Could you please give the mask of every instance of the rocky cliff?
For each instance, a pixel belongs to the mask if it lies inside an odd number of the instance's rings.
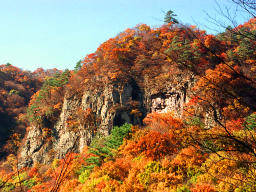
[[[140,86],[132,79],[125,83],[118,82],[109,84],[101,89],[97,90],[85,90],[81,96],[75,95],[71,97],[65,96],[62,109],[57,121],[51,126],[52,133],[51,137],[44,132],[40,126],[32,126],[28,132],[21,150],[22,166],[29,166],[36,162],[43,163],[48,163],[54,158],[62,158],[68,151],[80,152],[85,146],[90,144],[92,138],[98,133],[105,135],[109,134],[110,131],[113,126],[119,126],[127,122],[135,125],[140,124],[147,113],[154,112],[164,112],[173,111],[178,116],[182,116],[183,107],[190,95],[190,89],[194,82],[194,76],[189,74],[177,77],[175,86],[171,81],[164,82],[162,88],[149,86],[153,82],[148,81],[148,85],[145,82],[145,86]]]

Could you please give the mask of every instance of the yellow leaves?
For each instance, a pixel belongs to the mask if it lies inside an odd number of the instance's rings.
[[[71,179],[69,180],[64,182],[61,186],[59,192],[75,192],[75,189],[76,187],[79,183],[77,179]]]
[[[244,182],[248,182],[248,179],[255,178],[255,176],[252,171],[256,170],[252,167],[243,167],[243,164],[239,164],[249,159],[245,156],[241,155],[238,153],[229,154],[225,152],[218,152],[215,154],[211,154],[210,156],[205,163],[205,169],[206,173],[201,175],[197,178],[197,182],[200,183],[208,183],[215,184],[216,190],[226,192],[230,191],[234,191],[236,187],[241,186],[242,186]],[[249,176],[250,172],[254,175],[250,176]],[[248,169],[246,172],[242,169]]]
[[[85,84],[90,80],[86,78],[85,78],[83,82]]]
[[[228,118],[233,119],[246,116],[248,113],[249,112],[249,108],[241,104],[239,100],[241,99],[239,97],[235,99],[233,99],[233,103],[231,100],[230,103],[230,104],[223,108],[223,115]]]
[[[116,79],[118,76],[118,72],[112,72],[114,73],[109,72],[109,75],[110,79]]]
[[[252,72],[256,72],[256,66],[252,66],[251,69]]]
[[[192,45],[193,48],[197,48],[200,47],[201,41],[198,39],[194,39]]]
[[[169,57],[167,57],[167,61],[171,63],[172,62],[174,61]]]
[[[144,24],[142,24],[136,27],[141,31],[146,31],[147,32],[151,30],[151,29],[148,25]]]
[[[9,156],[8,154],[6,161],[1,165],[4,166],[11,167],[13,171],[16,171],[17,167],[17,159],[15,155],[14,154],[10,154]]]
[[[246,63],[251,65],[255,65],[256,63],[256,61],[252,59],[249,59],[245,60]]]
[[[133,45],[134,47],[134,41],[133,40],[129,40],[126,46],[126,47],[131,48]]]

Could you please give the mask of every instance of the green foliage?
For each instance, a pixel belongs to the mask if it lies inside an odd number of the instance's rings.
[[[170,10],[168,11],[167,11],[164,18],[164,22],[167,24],[171,22],[175,23],[176,24],[180,23],[179,22],[175,17],[178,15],[174,14],[175,13],[171,10]]]
[[[53,168],[57,168],[58,167],[60,163],[59,164],[59,159],[54,159],[52,162],[52,166]]]
[[[175,36],[172,41],[169,47],[165,52],[168,56],[169,57],[178,64],[179,67],[186,68],[193,71],[196,71],[195,67],[199,62],[200,57],[201,57],[200,53],[197,48],[191,47],[191,40],[182,38],[178,37],[180,36]]]
[[[34,179],[25,180],[22,184],[29,189],[36,185],[37,183],[35,179],[33,178]]]
[[[204,150],[206,153],[210,153],[221,150],[217,148],[217,147],[212,140],[204,140],[202,143],[202,145],[204,149]]]
[[[9,95],[14,95],[12,94],[19,95],[19,91],[15,90],[16,89],[12,89],[9,91]]]
[[[12,183],[6,183],[2,189],[0,190],[3,192],[11,192],[15,189],[15,185]]]
[[[81,62],[83,61],[79,60],[76,64],[75,68],[74,69],[75,72],[77,72],[81,69],[82,65]]]
[[[105,143],[106,147],[110,148],[111,149],[118,149],[119,146],[123,143],[123,139],[128,136],[128,135],[131,131],[131,124],[126,123],[120,127],[115,126],[112,130],[110,136],[107,138]]]
[[[244,125],[246,129],[251,130],[255,130],[256,126],[256,114],[254,113],[252,114],[247,117]]]
[[[190,178],[189,181],[189,183],[195,184],[197,181],[197,177],[202,174],[202,171],[197,169],[188,168],[187,171],[187,177]]]
[[[113,150],[116,150],[123,143],[123,139],[128,136],[128,135],[131,131],[131,125],[126,123],[120,127],[115,127],[111,130],[111,134],[109,136],[105,137],[96,136],[91,143],[89,153],[93,155],[85,160],[87,164],[87,166],[83,166],[81,170],[80,169],[81,174],[79,175],[79,179],[78,179],[80,183],[84,183],[90,175],[90,174],[92,170],[95,166],[99,166],[103,163],[105,159],[109,158],[113,158],[114,155]]]
[[[42,121],[44,117],[49,118],[53,114],[55,110],[52,106],[59,102],[58,101],[57,99],[61,99],[62,96],[63,98],[63,93],[55,98],[51,98],[54,97],[54,91],[57,92],[65,86],[68,82],[70,77],[70,73],[69,70],[66,70],[62,73],[56,73],[55,76],[50,78],[46,79],[41,88],[40,91],[33,96],[27,111],[28,118],[30,122],[36,122],[40,124]]]
[[[239,45],[238,54],[241,59],[255,58],[255,54],[254,53],[255,47],[254,42],[256,42],[251,40],[254,39],[255,39],[256,34],[256,30],[250,31],[249,32],[245,29],[247,28],[243,28],[239,30],[241,31],[240,32],[236,37],[239,41]]]
[[[162,168],[159,162],[154,161],[152,162],[151,162],[145,166],[144,171],[145,172],[143,172],[138,175],[140,183],[146,185],[148,185],[150,183],[151,179],[151,173],[159,173],[162,169]]]
[[[80,183],[85,183],[85,182],[88,178],[90,176],[91,170],[85,170],[79,175],[78,180]]]
[[[41,90],[47,91],[50,87],[62,87],[66,84],[68,83],[70,75],[70,71],[66,69],[63,73],[55,73],[57,74],[53,77],[46,80],[43,85]]]
[[[256,113],[248,114],[256,110],[244,108],[242,101],[255,102],[255,84],[249,82],[250,78],[242,78],[249,72],[254,79],[256,70],[255,51],[255,42],[250,40],[254,38],[255,32],[247,33],[245,29],[238,28],[245,36],[237,34],[228,35],[232,32],[232,28],[218,37],[208,34],[195,28],[168,24],[172,23],[178,23],[176,16],[172,11],[168,11],[165,18],[166,25],[160,28],[151,29],[145,25],[141,25],[134,30],[129,30],[103,44],[96,53],[90,56],[84,62],[86,67],[81,68],[81,60],[76,64],[73,82],[65,90],[74,89],[81,89],[73,93],[77,95],[86,87],[97,90],[97,86],[115,82],[127,82],[131,76],[141,88],[150,89],[157,85],[166,83],[165,79],[174,78],[172,85],[180,87],[183,81],[189,82],[192,78],[199,79],[199,85],[190,91],[195,91],[195,96],[200,96],[200,103],[195,98],[190,110],[186,110],[182,116],[184,123],[180,120],[172,119],[173,114],[161,116],[156,113],[143,120],[147,126],[135,131],[130,135],[132,139],[125,141],[126,145],[119,148],[125,138],[129,138],[132,125],[126,124],[120,127],[114,127],[109,136],[96,136],[90,145],[89,150],[85,149],[81,155],[71,155],[69,160],[55,160],[46,172],[46,167],[39,165],[40,169],[30,171],[28,175],[37,175],[33,178],[22,172],[19,177],[15,176],[10,179],[3,191],[19,191],[19,179],[23,188],[31,188],[31,191],[46,191],[56,180],[60,174],[60,191],[166,191],[175,190],[179,192],[200,191],[234,191],[237,186],[236,192],[256,191],[255,182],[256,174],[255,165],[255,143]],[[69,80],[69,71],[65,71],[45,80],[41,89],[32,99],[28,112],[30,120],[39,123],[53,125],[61,108],[65,85]],[[212,128],[206,129],[202,119],[197,116],[203,116],[211,107],[223,114]],[[140,109],[137,102],[129,102],[132,108]],[[245,84],[254,91],[248,93],[242,88]],[[187,72],[195,72],[196,76],[186,77]],[[70,120],[74,121],[81,120],[79,114]],[[140,110],[134,110],[131,114],[137,114],[139,118]],[[11,90],[9,94],[15,98],[15,90]],[[43,133],[50,132],[45,125]],[[243,120],[246,131],[241,129]],[[63,173],[63,166],[67,164],[67,169]],[[152,92],[167,90],[160,88]],[[237,97],[238,102],[236,104],[233,97]],[[152,83],[150,87],[143,82]],[[140,76],[133,72],[139,72]],[[247,100],[247,96],[253,97]],[[254,24],[252,30],[256,29]],[[223,126],[219,125],[223,121]],[[229,94],[225,93],[226,89]],[[0,185],[4,183],[0,181]]]
[[[99,136],[94,138],[90,146],[90,150],[88,151],[94,156],[89,157],[86,161],[88,165],[89,166],[84,167],[85,170],[90,170],[94,168],[96,166],[100,166],[106,158],[113,158],[115,154],[114,154],[113,150],[116,150],[123,143],[123,139],[128,136],[128,135],[131,131],[131,125],[127,123],[119,127],[115,126],[111,131],[110,135],[106,137],[99,138]]]
[[[184,186],[177,188],[176,192],[190,192],[189,188],[185,186]]]
[[[204,127],[204,123],[203,123],[201,118],[199,117],[193,116],[195,117],[192,117],[188,120],[186,122],[187,125],[194,126],[200,126],[202,129]]]

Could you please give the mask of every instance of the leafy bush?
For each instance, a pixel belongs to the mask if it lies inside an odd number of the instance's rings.
[[[35,123],[41,124],[46,117],[46,119],[53,115],[55,111],[60,111],[60,107],[63,101],[64,93],[64,85],[68,83],[70,75],[70,74],[69,70],[67,70],[62,73],[56,73],[54,77],[49,78],[45,80],[41,89],[36,93],[32,96],[29,106],[27,110],[28,118],[30,122]]]
[[[245,124],[245,128],[247,128],[249,130],[255,130],[256,126],[256,114],[254,113],[250,115],[246,118]]]
[[[0,190],[3,192],[10,192],[14,190],[15,189],[15,185],[12,183],[6,183],[2,189]]]
[[[79,176],[78,181],[81,183],[85,183],[85,182],[88,178],[90,175],[91,171],[89,170],[84,170]]]
[[[160,172],[162,168],[159,162],[154,161],[150,162],[150,163],[146,165],[144,169],[145,169],[144,172],[138,175],[139,177],[140,183],[145,184],[143,185],[148,185],[150,183],[151,177],[151,173],[157,172],[158,173]]]
[[[179,187],[177,190],[177,192],[190,192],[190,191],[186,186],[182,186],[183,187]]]
[[[100,166],[106,158],[113,158],[115,154],[113,150],[119,149],[117,148],[123,143],[123,139],[128,136],[128,135],[131,131],[131,124],[126,123],[120,127],[116,126],[111,130],[111,134],[108,136],[100,138],[98,136],[94,138],[90,146],[89,152],[92,156],[86,159],[87,166],[82,167],[82,173],[79,177],[79,179],[81,175],[81,180],[82,182],[86,176],[87,178],[87,174],[91,174],[89,173],[91,172],[86,170],[91,170],[96,166]]]
[[[28,179],[30,180],[25,180],[23,183],[23,185],[29,189],[33,187],[35,184],[36,186],[37,181],[36,183],[35,179]]]

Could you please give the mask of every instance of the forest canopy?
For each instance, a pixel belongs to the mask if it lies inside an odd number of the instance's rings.
[[[228,28],[223,32],[215,35],[209,34],[194,26],[183,25],[175,18],[173,11],[166,12],[165,24],[157,28],[153,28],[145,24],[138,25],[123,32],[101,44],[95,52],[88,55],[76,65],[75,70],[58,71],[53,75],[40,78],[42,73],[35,73],[23,72],[11,65],[4,65],[0,67],[1,101],[0,112],[15,118],[18,113],[20,118],[29,119],[27,131],[34,127],[39,127],[41,135],[50,146],[57,140],[55,124],[63,110],[64,100],[68,102],[83,97],[84,91],[90,91],[95,94],[104,90],[104,86],[124,84],[132,81],[143,91],[149,90],[153,93],[165,93],[167,88],[166,84],[170,84],[174,87],[189,77],[194,77],[189,97],[184,102],[182,115],[176,115],[174,110],[160,113],[148,111],[144,119],[143,112],[136,102],[129,102],[129,108],[124,108],[135,118],[143,118],[143,122],[137,125],[133,125],[126,123],[119,126],[114,126],[107,135],[100,132],[97,114],[90,108],[76,110],[66,122],[70,132],[77,132],[82,125],[90,131],[93,136],[89,144],[80,152],[73,150],[68,151],[63,158],[55,158],[48,164],[35,163],[32,167],[19,167],[19,156],[14,153],[8,156],[0,167],[0,189],[4,191],[108,191],[164,191],[187,192],[234,192],[256,191],[255,179],[256,175],[256,26],[255,16],[240,25],[232,28]],[[254,4],[249,0],[233,0],[253,16],[255,9]],[[8,147],[12,147],[17,151],[21,144],[17,134],[13,134]],[[117,105],[111,109],[124,110],[123,106]],[[28,108],[26,112],[25,107],[29,100]]]

